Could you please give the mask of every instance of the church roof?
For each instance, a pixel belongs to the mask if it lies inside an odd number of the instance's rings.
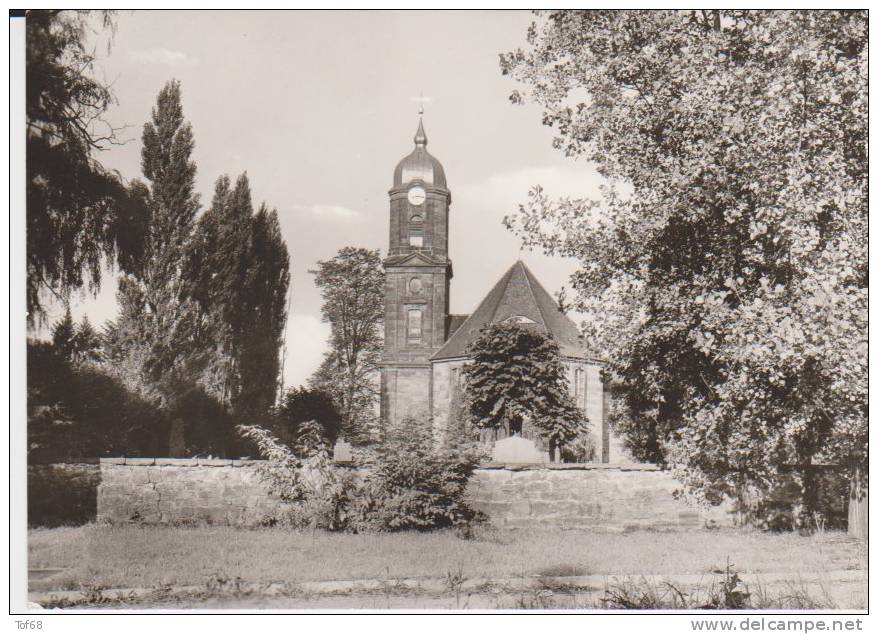
[[[468,347],[476,338],[483,327],[489,324],[499,323],[507,320],[535,324],[551,334],[558,343],[563,356],[582,358],[587,356],[578,328],[568,316],[561,312],[557,303],[543,287],[523,262],[519,260],[508,270],[482,301],[477,308],[451,335],[442,348],[433,355],[430,359],[439,360],[466,356]]]
[[[401,160],[396,167],[394,173],[393,187],[395,188],[414,181],[421,181],[425,184],[447,189],[447,184],[444,169],[439,161],[426,150],[427,140],[422,121],[420,119],[418,129],[414,138],[415,148],[412,152]]]

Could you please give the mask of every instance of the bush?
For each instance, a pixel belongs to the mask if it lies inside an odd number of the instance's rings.
[[[341,432],[341,417],[332,399],[331,395],[322,390],[303,387],[289,389],[284,396],[280,405],[275,409],[272,424],[273,430],[282,441],[292,445],[299,432],[300,425],[308,421],[316,421],[322,426],[326,440],[333,445]]]
[[[300,424],[295,451],[279,441],[268,431],[258,426],[239,426],[238,430],[241,435],[253,442],[268,462],[260,467],[260,474],[268,484],[271,491],[287,504],[285,511],[273,519],[274,522],[293,527],[319,528],[334,531],[347,529],[352,525],[356,486],[351,475],[336,467],[331,459],[322,429],[314,420]]]
[[[572,441],[564,445],[561,449],[561,457],[563,462],[568,463],[583,463],[592,462],[598,459],[598,452],[597,447],[592,438],[589,434],[581,434]]]
[[[447,527],[466,528],[485,519],[482,514],[473,510],[464,499],[466,486],[480,458],[474,449],[454,448],[437,444],[432,437],[429,424],[409,417],[389,432],[373,466],[373,471],[365,483],[363,519],[373,528],[380,530],[428,530]]]
[[[368,465],[370,474],[359,481],[349,469],[337,466],[331,459],[325,437],[319,425],[312,421],[301,424],[294,450],[281,443],[267,430],[254,426],[239,426],[239,432],[255,444],[267,462],[261,469],[261,474],[273,493],[287,504],[286,511],[273,520],[287,526],[318,528],[334,531],[403,530],[428,530],[454,526],[467,535],[473,525],[484,520],[484,516],[468,506],[464,499],[466,485],[478,461],[478,454],[469,450],[450,450],[434,443],[426,424],[408,419],[387,437]]]
[[[75,462],[82,459],[111,455],[164,455],[167,451],[167,418],[156,404],[131,391],[118,379],[104,372],[100,366],[88,363],[73,364],[48,343],[29,341],[27,355],[28,459],[30,463]]]

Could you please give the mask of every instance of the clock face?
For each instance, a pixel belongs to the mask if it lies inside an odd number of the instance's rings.
[[[426,197],[426,193],[424,189],[420,186],[416,186],[411,188],[408,192],[408,201],[413,205],[421,205],[425,201]]]

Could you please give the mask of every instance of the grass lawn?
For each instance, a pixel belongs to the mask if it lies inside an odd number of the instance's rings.
[[[350,535],[319,532],[297,532],[276,528],[250,530],[225,527],[200,527],[88,526],[31,530],[29,534],[29,568],[65,569],[53,578],[53,589],[78,589],[83,583],[107,588],[202,584],[213,576],[256,582],[291,582],[354,579],[436,578],[460,571],[468,578],[502,578],[543,575],[592,575],[705,574],[725,566],[727,559],[739,573],[770,572],[815,573],[843,570],[866,570],[866,544],[832,532],[806,536],[749,531],[639,532],[613,534],[572,531],[497,531],[477,540],[462,540],[450,532]]]

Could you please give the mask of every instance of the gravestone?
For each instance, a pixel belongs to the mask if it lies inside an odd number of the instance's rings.
[[[340,438],[336,443],[333,450],[333,458],[335,462],[351,462],[353,459],[351,445]]]
[[[523,464],[542,463],[547,461],[547,454],[538,450],[533,442],[519,436],[512,436],[495,442],[492,452],[492,461],[497,463],[518,464]]]

